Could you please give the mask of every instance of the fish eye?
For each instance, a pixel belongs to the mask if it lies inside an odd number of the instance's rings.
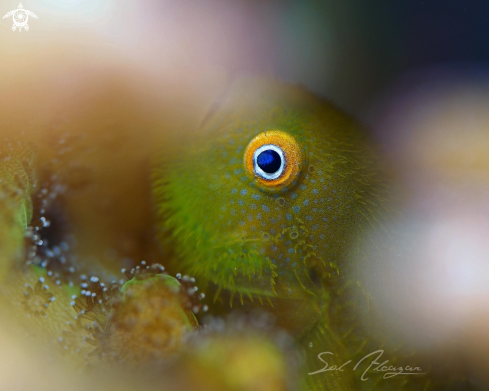
[[[272,180],[278,178],[283,171],[285,166],[285,161],[284,152],[278,147],[274,145],[269,144],[261,147],[256,150],[253,157],[254,163],[254,169],[255,173],[264,179],[268,180]]]
[[[244,164],[247,175],[264,190],[271,191],[280,191],[291,187],[298,178],[303,166],[304,155],[301,147],[294,137],[287,133],[277,130],[272,130],[260,134],[251,140],[245,151],[244,158]]]

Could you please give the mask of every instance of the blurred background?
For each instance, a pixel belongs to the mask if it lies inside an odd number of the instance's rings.
[[[38,15],[40,19],[29,19],[33,31],[13,34],[11,30],[11,17],[1,21],[1,45],[13,45],[18,49],[27,40],[46,44],[60,42],[76,32],[78,38],[69,40],[74,45],[90,45],[88,37],[95,35],[105,39],[105,44],[160,74],[198,69],[209,72],[238,74],[245,72],[269,73],[283,79],[302,84],[319,93],[328,97],[348,111],[356,115],[366,116],[374,103],[406,75],[428,69],[439,71],[448,67],[466,75],[471,72],[467,67],[483,71],[489,56],[488,28],[489,5],[483,0],[467,2],[453,0],[405,1],[392,2],[383,0],[308,1],[288,0],[244,0],[236,1],[214,0],[153,1],[149,0],[120,2],[112,0],[34,0],[23,3],[24,7]],[[17,7],[19,1],[2,0],[2,15]],[[416,83],[415,77],[410,83]]]
[[[137,258],[140,244],[131,242],[131,238],[144,236],[150,218],[147,191],[133,191],[150,186],[140,179],[150,163],[143,157],[154,151],[154,138],[163,123],[173,135],[195,127],[211,104],[233,79],[243,74],[263,75],[306,86],[365,123],[392,167],[401,204],[395,218],[387,224],[403,238],[379,238],[407,248],[402,260],[386,253],[374,253],[372,263],[360,262],[359,274],[385,312],[406,326],[399,332],[418,348],[461,353],[476,382],[488,382],[485,369],[489,363],[489,250],[487,239],[489,231],[489,64],[489,2],[452,0],[368,0],[307,0],[150,0],[117,2],[113,0],[25,0],[22,5],[39,17],[29,17],[29,31],[12,31],[12,16],[0,20],[0,95],[2,123],[23,126],[33,122],[53,132],[60,128],[78,132],[69,123],[85,116],[98,101],[101,112],[109,101],[116,102],[110,111],[127,123],[137,117],[118,145],[119,155],[115,155],[110,132],[103,136],[89,120],[83,127],[88,130],[88,144],[107,146],[110,151],[96,162],[88,155],[81,155],[68,176],[80,184],[97,178],[102,184],[91,193],[80,191],[64,201],[84,255],[115,259],[114,252]],[[18,8],[18,0],[1,0],[0,15]],[[149,125],[144,131],[137,128],[142,116]],[[94,229],[91,218],[96,214],[101,227]],[[135,132],[140,136],[135,148],[130,139]],[[115,211],[126,210],[114,224]],[[43,150],[47,157],[51,150],[47,142]],[[117,248],[123,237],[125,248]],[[114,271],[121,266],[115,260]],[[131,107],[140,114],[126,111]],[[125,202],[118,195],[126,193]]]

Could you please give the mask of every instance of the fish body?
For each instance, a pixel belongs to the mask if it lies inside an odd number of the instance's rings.
[[[301,88],[271,83],[264,85],[243,81],[222,104],[218,112],[194,138],[181,154],[156,173],[155,190],[158,212],[166,232],[172,232],[180,255],[178,261],[198,275],[206,275],[224,289],[241,294],[291,298],[318,294],[329,277],[343,268],[346,257],[360,230],[371,223],[378,211],[383,184],[364,134],[357,123],[331,106]],[[270,188],[265,181],[257,181],[244,162],[245,151],[251,140],[268,132],[281,132],[294,138],[301,148],[302,158],[300,163],[287,158],[287,164],[300,166],[294,182],[280,189]]]
[[[341,336],[357,326],[358,319],[344,321],[345,313],[351,312],[349,291],[351,286],[357,286],[350,273],[349,253],[361,251],[361,235],[378,224],[386,210],[385,201],[387,190],[385,175],[362,127],[355,121],[328,103],[300,87],[270,81],[243,79],[238,81],[199,131],[193,134],[181,148],[155,171],[154,192],[160,224],[162,241],[175,249],[175,267],[215,286],[217,302],[225,297],[231,304],[258,305],[262,302],[269,302],[282,325],[292,331],[303,346],[311,373],[321,365],[316,354],[329,349],[336,355],[328,362],[340,365],[362,350],[366,343],[366,336],[351,337],[349,341]],[[349,390],[355,387],[352,375],[338,372],[321,377],[308,376],[303,388],[316,391],[330,389]]]

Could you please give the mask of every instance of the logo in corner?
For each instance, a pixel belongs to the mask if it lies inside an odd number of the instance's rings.
[[[17,27],[21,32],[23,27],[27,31],[29,30],[28,21],[29,15],[37,19],[38,17],[32,12],[24,9],[22,3],[18,4],[18,9],[9,12],[3,17],[4,19],[10,16],[13,16],[13,22],[12,31],[16,31]]]

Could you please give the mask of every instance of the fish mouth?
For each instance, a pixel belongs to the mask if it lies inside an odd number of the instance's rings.
[[[265,256],[258,254],[251,249],[241,248],[240,251],[233,251],[233,249],[227,248],[222,250],[217,258],[218,259],[211,271],[211,280],[221,289],[228,290],[235,294],[244,295],[249,297],[264,296],[275,296],[276,293],[274,289],[276,276],[275,265]]]
[[[216,285],[220,291],[224,290],[230,291],[232,295],[246,296],[251,299],[276,297],[296,299],[313,296],[317,294],[314,284],[301,268],[295,269],[280,263],[276,263],[273,259],[273,253],[270,249],[270,239],[258,238],[250,236],[239,236],[230,234],[220,240],[220,244],[211,250],[212,256],[206,256],[209,268],[206,277]]]

